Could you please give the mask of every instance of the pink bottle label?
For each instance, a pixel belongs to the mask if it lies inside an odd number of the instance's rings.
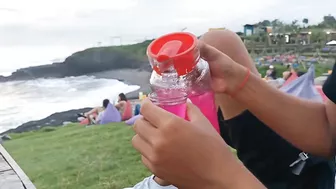
[[[186,103],[181,103],[183,104],[169,105],[160,105],[161,108],[165,109],[165,110],[174,114],[184,119],[186,118]]]
[[[171,102],[167,103],[167,100],[168,99],[169,99],[180,96],[183,91],[177,89],[169,91],[170,90],[157,90],[156,92],[158,96],[161,100],[162,99],[166,100],[166,102],[164,103],[159,103],[158,106],[169,112],[170,112],[180,117],[185,119],[186,117],[186,112],[187,108],[186,103],[186,97],[181,97],[180,99],[176,99],[182,102],[177,102],[177,104],[170,104],[168,103],[173,103],[175,102]]]
[[[190,96],[189,98],[193,104],[197,106],[205,116],[211,123],[213,126],[217,131],[218,132],[220,132],[219,127],[219,125],[217,115],[217,108],[215,104],[214,93],[212,92],[208,92],[203,94],[195,96]]]

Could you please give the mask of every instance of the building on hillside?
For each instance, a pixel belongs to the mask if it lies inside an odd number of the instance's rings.
[[[261,34],[266,33],[264,32],[271,33],[272,31],[272,27],[268,27],[262,26],[255,24],[251,25],[253,24],[245,24],[244,27],[244,35],[247,36],[248,36],[256,34]]]
[[[268,33],[269,43],[269,45],[280,44],[278,43],[285,44],[298,44],[305,45],[310,44],[311,31],[302,31],[302,32],[296,33],[289,33],[291,32],[283,33]]]
[[[244,27],[244,34],[245,36],[249,36],[254,34],[255,25],[247,24],[245,24]]]
[[[326,36],[327,42],[334,40],[336,40],[336,30],[329,29],[325,29],[327,30],[323,30],[326,32]]]
[[[223,28],[209,28],[208,31],[221,30],[225,30],[224,26]]]

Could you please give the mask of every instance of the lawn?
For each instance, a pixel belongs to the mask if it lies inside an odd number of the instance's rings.
[[[11,135],[12,140],[4,143],[4,146],[29,177],[38,189],[120,189],[128,186],[132,186],[146,177],[151,173],[142,165],[139,154],[132,148],[131,139],[134,134],[132,128],[121,123],[101,126],[95,126],[87,128],[76,125],[70,125],[65,127],[53,128],[45,128],[40,131]]]

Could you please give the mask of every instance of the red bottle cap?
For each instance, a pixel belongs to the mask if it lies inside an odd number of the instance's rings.
[[[162,36],[154,41],[148,46],[147,50],[147,54],[149,58],[151,64],[154,70],[159,74],[165,71],[172,65],[173,65],[178,75],[184,75],[188,73],[193,69],[197,62],[196,62],[199,55],[197,48],[196,50],[197,42],[197,37],[191,33],[183,32],[178,32]]]

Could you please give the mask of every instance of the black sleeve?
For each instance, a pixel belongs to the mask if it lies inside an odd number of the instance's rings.
[[[222,112],[220,108],[218,108],[218,112],[217,112],[219,124],[220,130],[220,134],[226,143],[230,146],[234,148],[233,145],[230,135],[229,127],[226,123],[224,118],[222,114]]]
[[[334,66],[331,74],[326,81],[323,86],[323,91],[328,98],[333,102],[336,104],[336,63]]]

